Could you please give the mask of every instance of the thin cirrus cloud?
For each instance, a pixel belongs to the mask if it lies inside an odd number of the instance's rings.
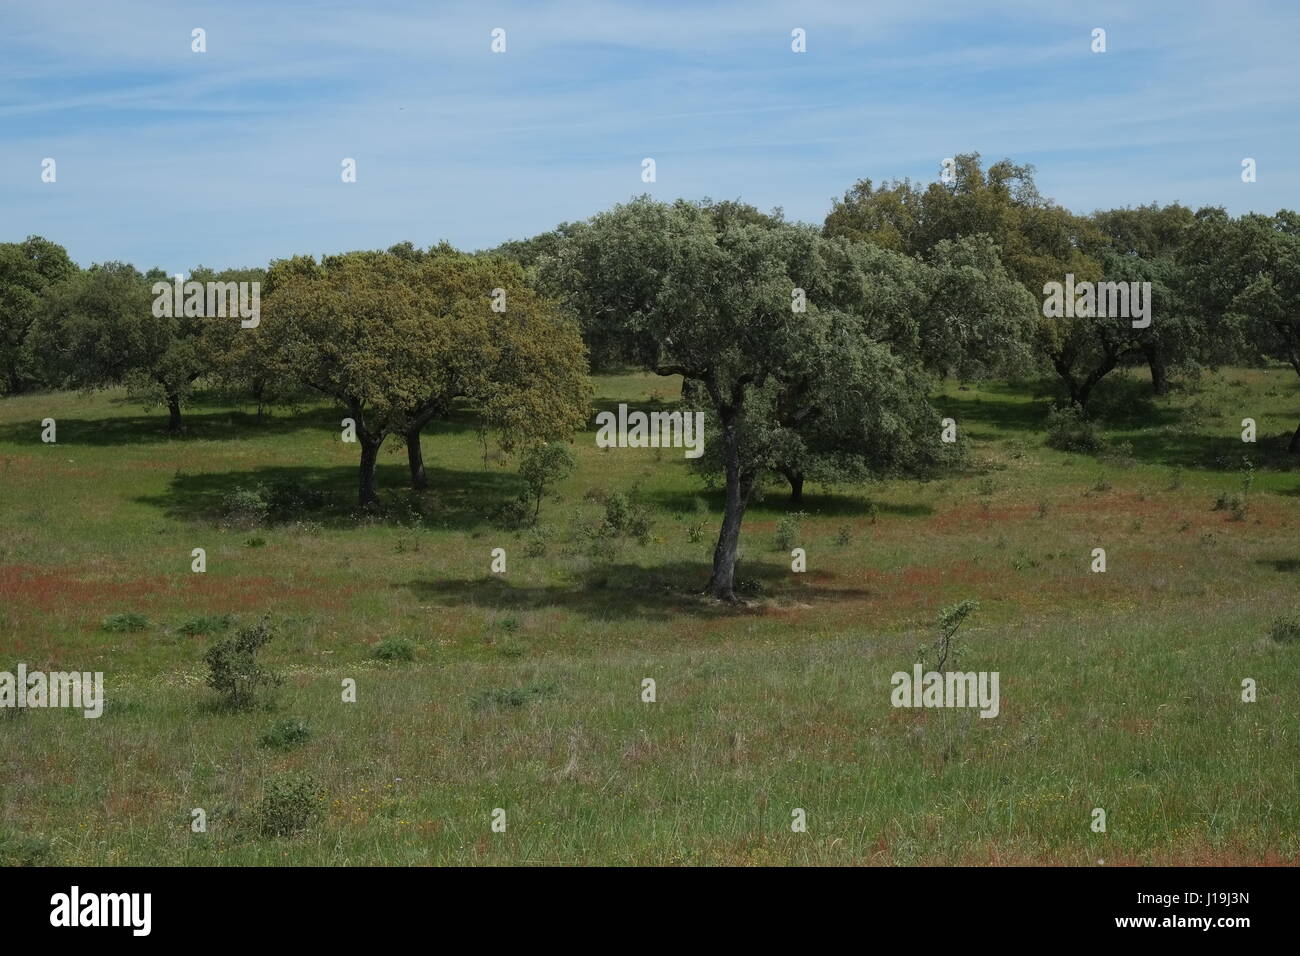
[[[1201,4],[1046,4],[1009,0],[971,9],[950,2],[654,4],[552,3],[197,3],[168,6],[125,0],[115,4],[46,3],[11,9],[1,47],[8,79],[0,91],[0,177],[7,241],[36,233],[63,243],[81,263],[117,259],[174,270],[256,264],[281,256],[444,240],[479,249],[576,219],[645,191],[662,198],[739,198],[813,223],[859,177],[934,179],[942,157],[969,150],[1036,164],[1041,192],[1078,211],[1156,200],[1269,212],[1294,204],[1296,71],[1290,47],[1300,16],[1285,3]],[[1240,182],[1240,161],[1249,155],[1259,162],[1259,182]],[[40,161],[49,155],[58,161],[58,183],[40,183]],[[491,54],[489,31],[507,29],[507,53]],[[358,183],[340,182],[342,158],[357,159]],[[808,53],[791,53],[790,30],[806,29]],[[207,30],[208,53],[190,52],[193,27]],[[641,159],[657,161],[658,182],[641,183]],[[1094,27],[1107,29],[1107,53],[1089,50]]]

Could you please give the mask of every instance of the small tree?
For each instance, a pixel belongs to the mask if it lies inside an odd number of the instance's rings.
[[[221,696],[223,705],[231,709],[246,709],[252,706],[263,692],[279,687],[283,678],[261,666],[256,655],[272,638],[269,622],[264,619],[258,623],[240,628],[234,636],[214,644],[203,656],[209,670],[207,684]]]
[[[556,443],[545,443],[530,448],[524,453],[519,469],[520,475],[528,485],[531,494],[535,500],[534,521],[538,517],[542,499],[547,488],[562,480],[572,473],[576,465],[575,457],[567,446]]]
[[[938,636],[932,648],[935,658],[935,670],[945,672],[949,663],[956,664],[959,655],[954,643],[955,634],[968,617],[979,608],[978,602],[972,599],[967,599],[941,610],[937,622]]]

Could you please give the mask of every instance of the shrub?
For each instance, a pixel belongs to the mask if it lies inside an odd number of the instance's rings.
[[[783,516],[778,520],[775,538],[775,549],[782,551],[788,551],[797,545],[800,537],[800,521],[808,516],[803,512],[795,512]]]
[[[290,480],[282,479],[271,483],[269,487],[264,488],[268,514],[271,519],[278,521],[289,521],[301,517],[304,513],[321,509],[327,502],[327,495],[320,490],[304,487]]]
[[[1230,521],[1241,521],[1245,520],[1248,508],[1247,501],[1241,495],[1230,495],[1225,492],[1221,492],[1217,496],[1212,510],[1219,511],[1225,510],[1230,512]]]
[[[845,524],[839,527],[836,537],[836,543],[840,546],[846,546],[852,542],[852,532],[849,525]]]
[[[1270,635],[1274,641],[1281,643],[1290,643],[1300,641],[1300,615],[1290,614],[1277,617],[1271,624]]]
[[[148,620],[141,614],[134,612],[126,612],[107,616],[101,620],[101,629],[108,632],[117,633],[140,631],[146,629],[149,625]]]
[[[1094,424],[1087,419],[1082,409],[1076,404],[1061,406],[1054,406],[1049,413],[1046,443],[1049,447],[1064,451],[1091,454],[1101,451],[1104,446],[1104,440]]]
[[[494,516],[496,523],[505,529],[512,529],[524,527],[531,523],[533,516],[533,509],[527,495],[522,494],[515,498],[508,500],[499,506]]]
[[[929,666],[933,657],[933,670],[945,672],[949,665],[955,668],[961,653],[954,640],[956,632],[970,615],[979,609],[979,603],[971,599],[967,599],[943,609],[937,617],[937,636],[933,645],[922,649],[921,657],[923,665]]]
[[[604,523],[596,532],[592,550],[594,556],[611,556],[617,549],[613,539],[623,536],[634,538],[644,547],[652,541],[652,529],[648,510],[639,499],[639,493],[635,485],[632,494],[628,495],[620,491],[613,492],[606,498]]]
[[[305,830],[323,818],[324,794],[311,777],[304,774],[282,774],[267,780],[262,797],[255,809],[254,816],[257,830],[265,837],[284,837]]]
[[[278,749],[288,749],[304,742],[310,737],[310,729],[305,719],[298,717],[286,717],[275,722],[261,736],[260,741],[263,746]]]
[[[570,474],[576,465],[576,460],[571,450],[566,445],[555,443],[545,443],[528,449],[523,455],[519,469],[520,475],[528,486],[535,502],[532,517],[534,521],[539,514],[541,502],[547,488],[562,480]]]
[[[705,532],[705,527],[703,523],[698,523],[688,526],[687,532],[689,541],[694,544],[699,543],[703,540]]]
[[[22,836],[0,830],[0,866],[13,867],[31,867],[52,865],[54,855],[54,843],[46,838],[35,836]]]
[[[227,631],[234,623],[234,618],[228,614],[221,615],[203,615],[194,617],[181,624],[177,629],[179,633],[189,636],[204,635],[210,635]]]
[[[525,545],[524,552],[527,557],[541,557],[545,555],[547,551],[548,541],[548,534],[544,528],[534,528],[529,535]]]
[[[647,546],[652,542],[651,527],[648,514],[644,509],[637,509],[628,520],[627,534],[636,539],[640,546]]]
[[[373,653],[373,657],[379,660],[389,662],[410,662],[414,660],[415,654],[414,646],[409,640],[399,637],[390,637],[379,643]]]
[[[225,639],[211,647],[203,657],[209,669],[207,684],[220,695],[224,705],[231,709],[245,709],[252,706],[261,694],[271,691],[282,683],[282,678],[262,667],[257,660],[257,652],[272,639],[268,621],[264,619],[256,624],[240,628],[234,637]]]
[[[227,522],[244,525],[256,525],[266,521],[270,513],[269,492],[265,485],[259,483],[251,486],[238,486],[223,497],[221,503],[221,515]]]
[[[1111,447],[1106,448],[1103,457],[1107,461],[1128,469],[1137,463],[1133,456],[1134,449],[1131,441],[1123,441]]]
[[[555,684],[534,684],[522,688],[506,689],[489,689],[477,692],[470,699],[470,707],[475,711],[496,708],[518,708],[529,702],[558,696],[559,691]]]
[[[626,529],[631,515],[632,507],[627,496],[622,491],[616,491],[609,495],[605,504],[605,521],[615,533],[623,533]]]

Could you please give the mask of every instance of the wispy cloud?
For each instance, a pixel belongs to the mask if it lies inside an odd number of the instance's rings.
[[[972,7],[933,0],[861,3],[424,3],[215,2],[178,5],[121,0],[112,4],[49,2],[10,8],[0,45],[8,79],[0,91],[0,186],[7,240],[35,232],[64,243],[81,262],[117,258],[177,270],[263,262],[282,255],[445,239],[471,249],[534,233],[645,191],[664,197],[738,197],[813,222],[858,177],[933,179],[942,157],[969,150],[1036,163],[1043,192],[1078,210],[1155,200],[1271,211],[1295,203],[1296,160],[1294,39],[1300,14],[1286,3],[1059,3],[1013,0]],[[1237,174],[1244,155],[1259,160],[1259,182],[1244,185]],[[58,184],[39,182],[40,160],[50,155],[60,163]],[[342,158],[358,160],[359,182],[339,182]],[[506,28],[508,52],[491,54],[489,30]],[[807,30],[808,53],[790,53],[790,29]],[[644,156],[658,159],[658,183],[639,181]],[[1108,53],[1089,52],[1092,28],[1107,29]],[[192,28],[207,30],[208,53],[190,52]]]

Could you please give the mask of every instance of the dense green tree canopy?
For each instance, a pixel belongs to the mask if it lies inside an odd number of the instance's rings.
[[[24,242],[0,243],[0,395],[18,392],[37,384],[36,376],[23,347],[31,327],[40,310],[43,292],[50,286],[73,276],[78,270],[62,247],[37,236],[30,236]]]
[[[1037,351],[1043,364],[1058,376],[1071,401],[1086,407],[1098,382],[1126,360],[1139,356],[1149,364],[1156,392],[1166,389],[1170,368],[1190,367],[1213,356],[1213,344],[1202,312],[1188,302],[1189,271],[1179,258],[1193,220],[1192,212],[1182,205],[1129,207],[1081,217],[1041,196],[1034,182],[1034,167],[1003,160],[983,170],[978,153],[955,156],[948,181],[923,187],[906,180],[875,186],[863,179],[836,201],[823,226],[824,234],[861,239],[914,255],[927,255],[939,242],[978,235],[991,239],[1006,270],[1023,284],[1033,298]],[[1045,284],[1064,282],[1069,275],[1075,283],[1150,281],[1154,300],[1151,325],[1139,329],[1121,317],[1096,315],[1041,315]]]
[[[96,388],[122,384],[148,407],[162,402],[169,408],[169,427],[174,433],[181,429],[181,407],[197,379],[215,366],[210,343],[206,338],[208,319],[200,316],[156,316],[154,284],[170,280],[157,269],[146,275],[127,264],[112,262],[96,265],[48,287],[27,339],[28,354],[45,381],[57,387]],[[238,325],[238,318],[214,320]]]
[[[419,430],[435,417],[448,414],[455,399],[472,399],[507,450],[520,441],[565,439],[586,421],[589,399],[584,349],[576,328],[529,288],[517,263],[463,255],[440,255],[421,260],[384,253],[352,253],[317,262],[303,257],[272,263],[264,312],[265,338],[276,367],[308,387],[341,403],[354,420],[361,449],[360,500],[364,506],[376,501],[375,466],[383,439],[392,434],[407,441],[415,483],[424,478],[419,449]],[[503,313],[491,310],[494,297],[505,305]]]
[[[726,486],[726,512],[715,551],[710,593],[734,600],[734,570],[741,522],[756,483],[765,473],[815,458],[820,466],[839,455],[867,470],[909,470],[928,466],[941,454],[939,421],[926,402],[924,376],[928,370],[992,365],[1022,334],[1025,314],[1024,293],[1001,271],[988,246],[975,242],[941,247],[936,267],[865,243],[821,237],[815,230],[738,215],[718,216],[711,204],[664,204],[643,198],[598,215],[574,234],[556,258],[569,305],[605,334],[619,337],[624,354],[647,369],[687,379],[687,397],[710,408],[716,455]],[[948,269],[949,278],[979,284],[977,262],[992,268],[1000,293],[981,293],[974,306],[959,303],[950,287],[936,285],[936,269]],[[980,305],[1005,305],[986,315]],[[802,292],[805,311],[792,306]]]

